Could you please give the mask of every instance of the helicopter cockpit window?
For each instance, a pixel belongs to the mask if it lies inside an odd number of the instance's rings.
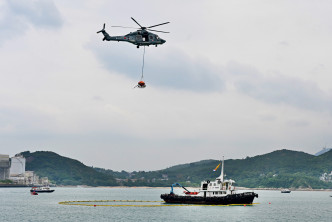
[[[156,39],[159,40],[159,36],[156,36]]]

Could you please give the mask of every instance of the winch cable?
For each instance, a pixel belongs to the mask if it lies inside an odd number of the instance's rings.
[[[141,82],[143,80],[144,74],[144,63],[145,51],[145,47],[144,45],[143,58],[142,69]]]

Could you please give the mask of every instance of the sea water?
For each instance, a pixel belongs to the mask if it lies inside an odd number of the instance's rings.
[[[101,206],[82,206],[62,205],[58,202],[70,201],[113,200],[129,200],[160,201],[160,194],[165,193],[169,193],[170,188],[55,188],[55,192],[51,193],[41,193],[38,195],[31,195],[28,188],[0,188],[0,221],[92,221],[96,222],[101,221],[173,221],[246,221],[332,221],[332,192],[314,191],[293,191],[289,194],[283,194],[279,191],[271,191],[259,190],[255,191],[260,196],[254,200],[255,205],[249,206],[178,206],[145,207],[125,206],[121,207]],[[99,204],[111,204],[109,203],[96,203]],[[95,202],[87,202],[93,205]],[[148,202],[139,204],[151,204]],[[128,205],[134,203],[122,203]],[[163,205],[163,203],[153,203],[156,204]]]

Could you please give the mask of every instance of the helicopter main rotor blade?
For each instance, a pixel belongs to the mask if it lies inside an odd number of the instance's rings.
[[[131,17],[132,20],[136,23],[142,28],[143,28],[135,19]]]
[[[112,26],[110,27],[116,27],[125,28],[138,29],[136,27],[132,27],[118,26]]]
[[[170,23],[171,22],[167,22],[163,23],[160,24],[156,25],[154,25],[146,28],[150,28],[162,25]]]
[[[166,33],[171,33],[169,32],[161,31],[149,29],[146,30],[157,32]]]

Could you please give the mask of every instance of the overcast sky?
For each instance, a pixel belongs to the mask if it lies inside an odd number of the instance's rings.
[[[325,147],[332,147],[332,0],[233,0],[208,0],[159,1],[61,0],[2,0],[0,4],[0,153],[12,156],[23,151],[52,151],[64,156],[79,160],[87,165],[116,170],[156,170],[179,164],[206,159],[219,159],[224,155],[226,159],[260,155],[279,149],[288,149],[302,151],[313,154]],[[96,34],[105,22],[107,32],[111,35],[123,35],[135,30],[109,27],[112,25],[137,26],[129,17],[133,17],[144,27],[166,22],[171,23],[154,28],[171,33],[158,35],[167,41],[164,45],[146,47],[144,79],[147,85],[145,89],[132,89],[140,79],[143,49],[126,42],[102,42],[103,34]]]

